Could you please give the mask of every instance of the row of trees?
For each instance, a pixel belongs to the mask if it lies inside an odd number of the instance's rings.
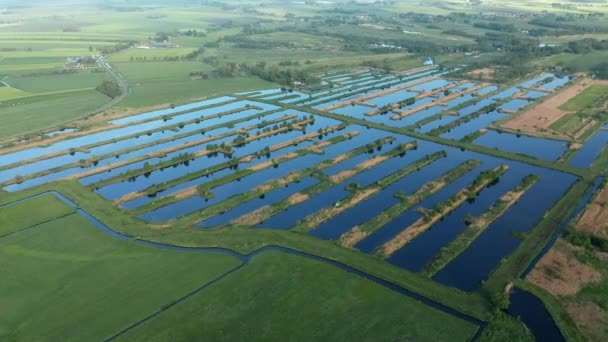
[[[282,69],[277,65],[269,65],[264,62],[259,62],[254,65],[243,63],[239,63],[229,62],[212,71],[191,72],[190,76],[205,79],[221,77],[234,77],[242,75],[250,75],[259,77],[265,80],[283,85],[290,86],[296,81],[311,84],[318,83],[319,78],[306,70],[296,69]]]

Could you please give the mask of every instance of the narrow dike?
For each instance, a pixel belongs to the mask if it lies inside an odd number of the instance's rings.
[[[197,221],[200,221],[200,218],[204,216],[203,213],[209,212],[212,213],[217,213],[217,209],[219,205],[223,209],[222,203],[217,205],[207,208],[202,211],[195,213],[189,216],[195,216]],[[244,200],[238,198],[243,195],[238,195],[228,200],[234,199],[234,202],[232,206],[240,204],[257,197],[262,194],[255,194],[257,195]],[[246,222],[251,223],[258,218],[255,214],[250,215],[246,218],[241,218],[237,220],[237,223],[241,223]],[[318,173],[320,170],[313,167],[303,171],[310,175],[315,174],[319,179]],[[401,150],[403,145],[389,152],[389,154],[396,150]],[[321,169],[326,168],[322,165],[325,163],[321,162]],[[381,144],[381,142],[377,142],[374,146]],[[274,183],[274,181],[270,181],[268,184]],[[278,187],[273,187],[274,190]],[[328,164],[324,165],[332,166]],[[265,193],[269,191],[263,192]]]
[[[210,217],[222,212],[226,212],[244,203],[248,202],[266,194],[284,187],[290,184],[299,182],[307,177],[312,176],[323,169],[331,166],[334,164],[325,162],[334,160],[330,159],[319,163],[317,166],[292,171],[286,176],[268,181],[249,191],[239,194],[233,196],[220,203],[214,205],[181,218],[180,221],[187,224],[203,221]],[[199,195],[204,197],[209,194],[209,185],[205,184],[199,188]],[[273,159],[266,168],[278,162]],[[320,147],[314,146],[307,149],[315,148],[317,149]],[[351,137],[349,134],[346,138]],[[322,154],[322,150],[318,150]]]
[[[386,177],[364,188],[359,188],[358,184],[350,184],[345,188],[352,193],[348,196],[333,206],[324,208],[306,217],[302,223],[292,229],[301,232],[308,232],[314,229],[322,223],[347,210],[398,180],[417,170],[419,168],[432,162],[437,159],[445,156],[445,152],[442,151],[425,157],[406,167],[397,171]],[[405,155],[406,151],[416,147],[417,143],[401,145],[384,154],[362,162],[353,169],[343,171],[333,176],[329,177],[329,187],[342,183],[360,173],[372,168],[393,157]]]
[[[407,210],[439,191],[459,177],[479,166],[482,163],[478,160],[470,160],[465,162],[436,179],[425,184],[413,194],[407,195],[399,193],[395,194],[401,201],[362,225],[353,227],[339,238],[338,242],[341,246],[349,248],[354,246],[359,242],[377,230],[398,217]]]
[[[240,141],[239,137],[252,130],[266,128],[274,124],[282,124],[276,129],[272,129],[263,133],[257,134],[246,139],[261,138],[276,133],[280,133],[288,130],[288,126],[298,123],[294,115],[286,115],[286,116],[254,125],[247,126],[240,129],[182,144],[149,154],[143,157],[144,160],[155,157],[163,157],[170,153],[191,147],[208,143],[221,139],[239,135],[232,143],[217,146],[217,144],[208,144],[205,148],[198,151],[193,154],[185,154],[164,162],[159,163],[149,167],[124,173],[108,179],[88,185],[92,189],[98,188],[130,178],[180,163],[181,162],[212,153],[222,153],[229,156],[233,154],[232,150],[232,146],[237,145]],[[212,129],[231,126],[230,122],[214,126]],[[100,173],[95,170],[91,170],[92,173],[85,176]],[[81,178],[84,177],[76,174],[74,178]],[[125,164],[132,164],[126,160]],[[245,140],[244,143],[249,140]]]
[[[371,164],[376,165],[389,159],[397,155],[403,154],[407,150],[417,146],[417,142],[405,145],[401,145],[394,149],[384,154],[363,162],[359,164],[352,169],[343,171],[329,178],[321,172],[317,172],[314,176],[320,180],[318,184],[307,189],[296,193],[284,200],[269,206],[265,206],[257,210],[243,216],[234,221],[237,224],[256,225],[296,204],[303,202],[313,196],[323,192],[335,185],[343,182],[372,167]],[[321,162],[318,167],[320,167],[319,171],[366,152],[367,151],[382,146],[388,142],[383,139],[375,142],[358,148],[344,155],[335,157],[328,162]],[[391,141],[395,138],[390,137]]]
[[[465,201],[470,198],[475,198],[477,193],[494,181],[507,171],[509,167],[506,165],[501,165],[489,171],[482,172],[472,183],[443,203],[438,203],[434,209],[425,209],[421,208],[422,217],[393,238],[384,244],[377,250],[376,254],[383,258],[388,258],[395,252],[427,230],[443,217],[460,206]]]
[[[207,127],[195,131],[177,135],[152,142],[116,151],[106,154],[92,157],[88,159],[70,163],[54,168],[42,171],[23,177],[19,176],[1,184],[5,186],[13,184],[59,172],[68,169],[78,167],[87,167],[95,164],[99,161],[105,159],[135,151],[148,147],[177,140],[185,137],[192,136],[211,130],[236,124],[242,122],[251,120],[271,114],[271,112],[267,112]],[[18,166],[27,164],[34,161],[40,161],[70,153],[81,152],[88,153],[90,148],[116,143],[125,140],[160,131],[169,130],[175,130],[188,124],[209,119],[209,118],[190,120],[194,122],[186,122],[169,126],[165,126],[148,131],[120,137],[120,139],[113,139],[73,149],[61,151],[28,161],[21,162]],[[123,166],[161,155],[159,151],[144,157],[140,157],[120,163],[116,163],[113,167]],[[205,139],[202,143],[223,138],[232,135],[240,133],[236,131],[223,135],[213,136]],[[190,147],[185,145],[179,145],[168,149],[163,153],[167,153]],[[68,176],[66,179],[78,178],[95,174],[95,172],[90,174],[84,174],[80,177]],[[277,122],[289,119],[290,115],[277,119]],[[265,127],[268,124],[264,123]]]
[[[519,200],[532,186],[538,182],[540,178],[535,175],[528,175],[514,189],[506,193],[501,197],[488,209],[478,217],[469,217],[466,219],[467,227],[460,235],[450,243],[442,248],[441,250],[426,266],[422,273],[431,278],[450,262],[464,251],[478,236],[482,234],[489,225],[501,216]]]
[[[140,214],[166,206],[175,202],[199,195],[204,198],[214,198],[212,190],[220,186],[241,178],[305,155],[312,153],[322,154],[323,151],[320,146],[329,146],[349,139],[359,134],[356,130],[333,138],[325,142],[310,146],[291,153],[284,154],[269,161],[256,164],[250,167],[213,180],[198,186],[184,189],[172,195],[166,196],[141,207],[133,212]],[[248,161],[257,156],[278,150],[279,146],[275,145],[269,149],[260,151],[233,161],[218,165],[211,170],[207,169],[192,173],[163,184],[158,185],[131,196],[140,197],[146,194],[151,194],[191,180],[205,176],[229,167],[236,168],[241,161]],[[220,203],[200,211],[184,216],[180,221],[193,223],[209,217],[207,212],[211,213],[228,210],[233,206],[241,202],[235,197],[247,195],[242,194],[227,200],[231,203]],[[256,197],[264,194],[277,187],[279,179],[265,183],[248,194],[257,193]],[[284,184],[290,183],[306,177],[304,170],[298,175],[294,172],[280,181]],[[316,137],[319,133],[314,134],[292,140],[287,144],[280,146],[282,148]]]
[[[228,115],[237,114],[250,109],[263,110],[260,107],[248,105],[240,108],[190,120],[176,124],[170,124],[145,131],[126,135],[115,138],[105,140],[76,148],[72,148],[47,154],[39,157],[26,160],[0,167],[0,171],[52,158],[77,152],[87,152],[91,149],[103,145],[115,143],[133,138],[166,130],[175,130],[181,127],[194,123],[198,124],[204,121]],[[72,136],[64,137],[60,140],[45,142],[45,146],[49,146],[53,143],[57,143],[69,140],[68,138],[74,138],[115,129],[124,128],[134,126],[151,121],[156,121],[161,118],[157,117],[126,124],[105,126],[74,132],[79,134]],[[209,128],[205,128],[196,131],[178,135],[138,146],[138,148],[146,147],[178,139],[186,136],[195,135]],[[281,110],[261,112],[247,118],[253,118],[268,115]],[[104,159],[105,155],[89,158],[88,162]],[[30,148],[41,147],[37,145],[27,147]],[[192,112],[189,110],[179,114]],[[241,119],[235,121],[241,121]]]

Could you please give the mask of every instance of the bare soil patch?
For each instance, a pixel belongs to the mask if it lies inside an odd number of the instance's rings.
[[[608,238],[608,186],[606,186],[593,200],[588,206],[577,223],[576,228],[577,231],[594,235],[603,238]]]
[[[294,205],[305,201],[309,199],[309,195],[302,193],[298,192],[288,197],[287,202],[290,205]]]
[[[589,341],[600,341],[604,340],[608,334],[608,312],[595,303],[591,302],[582,302],[580,303],[568,303],[566,310],[584,336]]]
[[[555,295],[570,296],[577,294],[583,288],[589,284],[601,281],[601,273],[589,266],[578,261],[574,255],[575,247],[560,239],[543,257],[526,279],[536,285]]]
[[[142,192],[133,192],[126,194],[119,198],[114,200],[113,203],[114,204],[116,205],[127,202],[129,201],[143,196],[145,194]]]
[[[589,87],[596,84],[608,84],[608,81],[599,81],[587,79],[582,79],[574,84],[562,90],[557,92],[549,98],[521,114],[503,123],[502,127],[513,130],[520,130],[534,134],[550,132],[549,126],[561,118],[571,113],[558,108]]]
[[[198,189],[195,187],[191,187],[182,190],[175,193],[174,196],[177,200],[180,200],[192,197],[198,194]]]
[[[344,170],[328,178],[334,183],[340,183],[349,178],[353,177],[356,173],[356,171],[352,170]]]
[[[368,234],[368,233],[362,230],[357,226],[355,226],[349,231],[343,234],[340,238],[339,243],[344,247],[350,248],[351,247],[355,245],[369,235]]]
[[[481,69],[476,69],[469,72],[465,74],[465,75],[478,79],[491,81],[494,80],[494,74],[496,70],[493,68],[479,68]]]
[[[259,223],[266,218],[267,214],[266,213],[270,207],[270,206],[266,205],[254,211],[244,215],[237,219],[232,222],[239,224],[243,224],[254,225]]]

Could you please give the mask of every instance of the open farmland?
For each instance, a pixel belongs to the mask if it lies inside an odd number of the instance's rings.
[[[594,1],[505,0],[461,1],[281,1],[55,0],[5,1],[0,8],[0,253],[5,271],[0,294],[0,340],[208,340],[567,341],[606,340],[606,295],[608,128],[608,28],[606,4]]]
[[[322,76],[327,85],[313,92],[288,91],[277,88],[243,92],[142,113],[97,118],[93,129],[79,124],[14,145],[5,145],[0,166],[0,179],[4,190],[10,193],[30,192],[56,184],[79,182],[77,193],[102,202],[143,225],[160,231],[138,231],[151,239],[180,227],[195,237],[237,231],[295,239],[333,242],[331,249],[350,250],[414,274],[420,279],[474,294],[502,263],[522,243],[517,234],[532,234],[548,210],[576,186],[579,171],[564,164],[547,164],[565,152],[565,148],[555,144],[555,154],[545,160],[545,145],[560,142],[538,139],[538,150],[523,136],[508,139],[522,139],[521,150],[511,143],[503,152],[492,147],[507,135],[487,128],[493,121],[482,121],[484,126],[466,127],[484,117],[499,118],[513,114],[551,91],[531,90],[524,97],[521,92],[538,84],[551,89],[564,85],[569,77],[535,77],[510,88],[449,77],[449,71],[430,66],[393,74],[364,69]],[[146,323],[161,326],[181,316],[176,310],[174,317]],[[450,134],[465,127],[459,138]],[[179,233],[171,243],[181,245]],[[462,139],[478,132],[475,139]],[[235,246],[246,247],[235,240]]]
[[[586,130],[595,125],[597,121],[590,117],[585,117],[576,113],[595,103],[601,97],[605,95],[605,87],[608,83],[604,81],[597,81],[586,79],[580,79],[574,84],[561,91],[554,94],[547,100],[529,110],[514,118],[505,122],[500,126],[510,130],[559,137],[567,139],[576,139],[586,132]],[[571,116],[578,116],[576,120]],[[577,122],[575,125],[573,121]]]

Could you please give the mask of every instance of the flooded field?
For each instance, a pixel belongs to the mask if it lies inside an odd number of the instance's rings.
[[[544,74],[508,88],[489,83],[449,78],[449,70],[430,67],[400,74],[384,74],[368,70],[324,77],[324,86],[313,92],[277,88],[234,94],[170,108],[113,119],[88,131],[65,129],[47,133],[43,142],[0,150],[0,182],[4,190],[14,192],[61,180],[74,180],[134,216],[153,223],[177,222],[209,230],[247,227],[298,232],[376,256],[393,265],[431,277],[436,281],[466,291],[476,290],[491,272],[522,243],[518,235],[530,231],[578,178],[574,175],[502,157],[451,146],[450,141],[465,142],[493,151],[549,162],[560,160],[568,150],[567,142],[515,134],[494,129],[491,125],[541,100],[550,92],[566,84],[571,78]],[[597,132],[568,162],[577,168],[589,168],[607,144],[607,130]],[[428,139],[413,139],[409,134],[424,134]],[[472,238],[468,233],[472,226],[479,230]],[[381,127],[401,129],[397,133]],[[384,126],[367,127],[369,122]],[[504,204],[498,211],[495,203]]]

